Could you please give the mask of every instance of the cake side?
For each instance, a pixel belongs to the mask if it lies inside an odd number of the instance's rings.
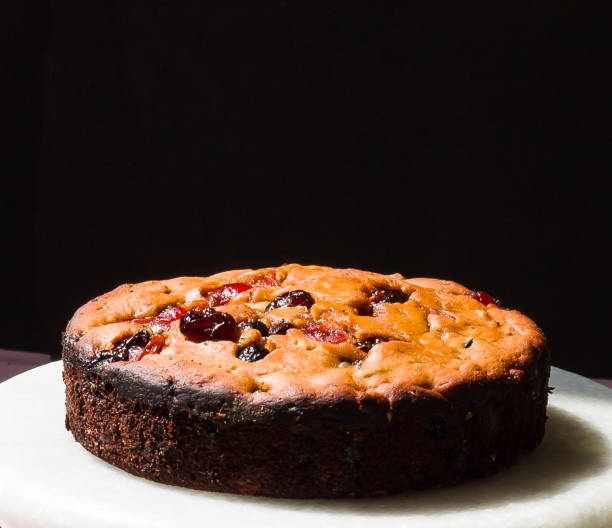
[[[227,395],[220,407],[218,394],[208,395],[205,388],[198,394],[180,394],[171,386],[152,385],[138,397],[119,397],[116,376],[77,364],[65,368],[67,417],[66,424],[78,442],[95,455],[135,475],[160,482],[204,490],[294,498],[385,495],[413,488],[419,489],[462,482],[487,475],[511,464],[519,454],[535,448],[542,439],[546,417],[549,359],[544,350],[521,380],[507,379],[485,384],[463,384],[455,387],[452,400],[417,390],[411,398],[403,398],[394,410],[379,401],[361,409],[339,400],[334,404],[297,405],[268,413],[265,420],[228,420],[226,410],[236,403]],[[133,384],[143,386],[143,379]]]

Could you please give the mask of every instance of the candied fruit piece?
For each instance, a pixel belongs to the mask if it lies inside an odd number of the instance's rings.
[[[132,357],[136,356],[142,351],[150,341],[151,337],[147,330],[141,330],[119,343],[113,348],[109,350],[104,350],[97,353],[93,361],[96,363],[101,362],[132,361]]]
[[[170,323],[175,320],[180,319],[186,310],[177,306],[168,306],[157,315],[158,316],[152,317],[134,319],[132,322],[138,324],[148,325],[154,333],[159,333],[168,332],[170,328]]]
[[[409,296],[400,290],[377,290],[370,296],[369,301],[372,304],[383,303],[403,303],[408,300]]]
[[[145,347],[149,342],[151,337],[148,331],[142,330],[133,335],[121,344],[128,350],[132,347],[136,346],[137,347]]]
[[[285,335],[289,329],[294,328],[296,327],[291,323],[287,322],[281,322],[277,324],[272,326],[269,330],[269,335]]]
[[[253,362],[262,359],[269,354],[269,351],[264,347],[260,345],[250,345],[240,350],[240,351],[237,357],[243,361],[248,362]]]
[[[163,336],[157,335],[153,335],[150,340],[148,344],[145,346],[144,350],[145,354],[158,354],[163,348],[165,344],[165,340]]]
[[[282,307],[286,307],[305,306],[309,309],[315,302],[315,301],[311,294],[303,290],[296,290],[277,295],[268,305],[265,310],[265,312]]]
[[[258,330],[264,338],[269,334],[268,328],[262,321],[256,320],[252,321],[246,321],[239,324],[239,328],[244,331],[244,330],[253,329]]]
[[[475,291],[470,294],[470,296],[478,301],[482,304],[486,306],[486,305],[491,304],[499,305],[499,301],[495,299],[489,294],[483,291]]]
[[[208,296],[208,302],[211,307],[228,304],[232,298],[242,292],[253,288],[249,285],[244,283],[230,283],[217,288],[211,291]]]
[[[175,320],[180,319],[184,313],[187,311],[177,306],[171,306],[167,307],[155,317],[155,319],[166,322],[171,322]]]
[[[310,323],[303,328],[303,332],[310,337],[316,340],[322,341],[333,344],[338,344],[347,341],[349,338],[349,334],[344,330],[321,323]]]
[[[128,359],[130,362],[139,361],[146,353],[144,348],[139,346],[134,346],[129,349],[128,354]]]
[[[196,342],[201,342],[205,340],[225,340],[236,341],[238,337],[239,333],[238,325],[231,315],[223,312],[218,312],[210,308],[195,308],[188,311],[181,317],[180,324],[180,331],[190,340]]]

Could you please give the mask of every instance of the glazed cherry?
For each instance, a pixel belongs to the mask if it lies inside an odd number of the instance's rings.
[[[349,334],[343,330],[339,328],[332,327],[322,323],[310,323],[303,328],[304,333],[313,339],[333,344],[338,344],[347,341],[349,338]]]
[[[110,350],[104,350],[97,353],[92,363],[104,362],[129,361],[129,352],[127,348],[122,344],[117,346]]]
[[[210,307],[228,304],[232,298],[242,292],[253,288],[250,285],[242,283],[231,283],[217,288],[209,293],[208,298]]]
[[[315,301],[311,294],[303,290],[296,290],[288,292],[279,295],[266,307],[265,312],[282,307],[286,307],[305,306],[309,309],[315,302]]]
[[[233,317],[229,314],[215,311],[214,309],[208,308],[202,309],[196,308],[186,312],[181,318],[180,323],[180,331],[190,340],[196,342],[201,342],[205,340],[228,340],[233,341],[237,340],[239,333],[238,326]]]
[[[128,350],[128,360],[131,362],[138,361],[143,358],[145,354],[146,355],[145,349],[143,347],[136,346],[132,347]]]
[[[272,326],[269,330],[269,335],[285,335],[289,329],[294,328],[296,327],[291,323],[287,322],[282,322]]]
[[[380,338],[370,338],[356,343],[355,346],[364,352],[368,353],[370,349],[374,346],[380,343],[384,342],[384,340]]]
[[[167,307],[154,318],[158,320],[165,322],[171,322],[175,320],[180,319],[186,311],[182,308],[174,306]]]
[[[149,342],[151,337],[148,331],[142,330],[133,335],[124,342],[123,345],[126,349],[130,349],[132,347],[145,347]]]
[[[163,348],[165,344],[165,340],[163,336],[158,335],[154,335],[147,344],[144,348],[145,354],[155,354],[160,353]]]
[[[495,299],[489,294],[483,291],[475,291],[470,294],[470,296],[478,301],[485,306],[489,304],[493,304],[498,305],[499,301]]]
[[[148,354],[156,354],[161,352],[165,343],[164,337],[160,335],[153,335],[145,346],[137,345],[132,345],[127,348],[128,358],[129,362],[138,361]]]
[[[253,362],[262,359],[269,354],[269,351],[264,347],[260,345],[250,345],[240,350],[240,351],[237,357],[243,361],[249,362]]]
[[[98,353],[95,358],[95,362],[104,361],[110,362],[121,361],[131,361],[133,357],[143,351],[151,339],[149,332],[145,330],[141,330],[120,343],[111,350],[105,350]]]
[[[405,303],[408,299],[408,295],[400,290],[377,290],[370,296],[369,301],[371,304],[384,303]]]
[[[132,320],[135,323],[148,325],[154,333],[159,333],[168,332],[170,328],[170,323],[175,320],[180,319],[185,312],[185,309],[175,306],[169,306],[160,312],[157,316],[137,319]]]
[[[164,338],[160,336],[152,336],[145,330],[143,330],[138,332],[124,342],[124,346],[127,352],[127,359],[130,361],[138,361],[145,355],[150,352],[158,341],[160,338],[164,343]],[[161,350],[160,346],[159,350]]]
[[[268,328],[262,321],[256,320],[251,321],[246,321],[239,324],[239,327],[242,331],[250,329],[254,329],[259,331],[263,337],[267,337],[269,333]]]

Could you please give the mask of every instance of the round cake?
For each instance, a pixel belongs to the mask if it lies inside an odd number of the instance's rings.
[[[70,320],[63,338],[64,381],[66,386],[66,425],[78,442],[95,455],[133,474],[164,483],[205,490],[295,498],[385,495],[408,489],[454,484],[491,473],[512,463],[520,453],[533,449],[543,439],[551,360],[543,333],[530,319],[515,310],[503,309],[493,297],[450,281],[425,278],[412,279],[357,270],[291,264],[273,268],[228,271],[208,277],[186,277],[124,285],[83,305]]]

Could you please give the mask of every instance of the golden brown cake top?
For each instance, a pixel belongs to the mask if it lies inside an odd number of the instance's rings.
[[[211,386],[247,397],[255,404],[279,397],[294,399],[315,396],[319,399],[356,398],[363,394],[391,400],[415,386],[442,393],[460,383],[514,376],[545,347],[545,338],[537,326],[527,317],[514,310],[503,309],[455,282],[426,278],[406,279],[399,274],[385,275],[357,270],[291,264],[273,268],[228,271],[208,277],[187,277],[123,285],[79,308],[65,331],[84,360],[113,356],[113,351],[123,350],[126,361],[112,362],[112,368],[120,368],[148,378],[180,380],[198,387]],[[126,340],[144,330],[145,340],[126,350]],[[212,327],[220,322],[221,330],[208,339]]]

